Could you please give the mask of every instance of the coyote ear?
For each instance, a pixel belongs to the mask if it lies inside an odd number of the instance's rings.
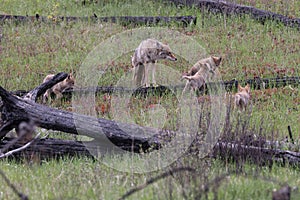
[[[249,94],[250,90],[250,86],[248,82],[246,86],[245,87],[245,88]]]
[[[241,91],[243,88],[239,83],[238,86],[238,91]]]
[[[212,56],[212,58],[213,60],[217,67],[218,66],[219,66],[222,60],[222,57],[216,57]]]
[[[69,73],[67,77],[67,79],[71,79],[72,77],[72,73]]]
[[[162,49],[163,48],[160,42],[157,41],[156,43],[157,49]]]

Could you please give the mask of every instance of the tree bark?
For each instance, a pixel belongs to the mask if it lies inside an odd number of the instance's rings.
[[[224,159],[230,159],[237,162],[242,161],[250,161],[256,164],[266,165],[271,164],[275,162],[283,164],[287,164],[299,167],[300,165],[300,152],[295,152],[287,150],[276,149],[246,145],[240,143],[218,142],[215,146],[212,153],[213,157],[218,157]]]
[[[256,164],[264,165],[269,164],[275,162],[281,164],[287,164],[298,167],[300,166],[300,152],[296,152],[285,150],[277,149],[273,149],[242,144],[238,143],[218,142],[215,146],[210,156],[214,158],[229,159],[236,162],[243,161],[248,161],[252,162]],[[27,148],[20,152],[15,153],[13,156],[16,158],[22,158],[22,156],[29,156],[34,153],[37,153],[41,159],[45,159],[58,158],[68,156],[82,156],[93,157],[90,153],[90,149],[96,149],[99,147],[97,145],[93,145],[93,142],[88,142],[88,144],[83,143],[78,141],[64,140],[48,138],[46,139],[38,139],[31,145]],[[0,149],[9,144],[14,138],[6,138],[0,142]],[[16,143],[11,146],[9,150],[15,149],[20,147],[24,144]],[[88,145],[89,150],[86,147],[86,145]]]

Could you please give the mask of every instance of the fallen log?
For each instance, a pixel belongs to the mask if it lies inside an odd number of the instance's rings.
[[[37,139],[29,146],[25,149],[21,151],[14,153],[10,157],[17,159],[27,158],[34,154],[37,155],[41,159],[53,159],[65,157],[72,157],[76,156],[87,157],[93,157],[90,152],[86,147],[86,145],[79,141],[65,140],[50,138],[43,139]],[[11,143],[15,138],[5,137],[0,143],[0,149],[2,149]],[[19,142],[15,142],[6,150],[9,151],[22,147],[24,144]],[[90,144],[89,149],[93,148]],[[94,147],[97,148],[97,146]]]
[[[282,23],[286,26],[292,27],[296,27],[299,31],[300,29],[300,18],[297,18],[286,16],[268,11],[263,10],[250,6],[246,6],[233,3],[220,0],[214,1],[216,0],[166,0],[172,2],[176,4],[177,5],[179,4],[189,6],[194,6],[200,8],[204,8],[208,10],[209,12],[214,13],[219,13],[224,14],[228,16],[235,15],[244,15],[246,14],[250,16],[254,19],[264,24],[266,20],[270,20]]]
[[[270,148],[246,145],[240,143],[218,142],[214,147],[210,155],[213,158],[230,159],[233,161],[249,161],[255,164],[266,165],[275,162],[283,165],[287,164],[291,166],[300,167],[300,152],[295,152],[287,150],[283,150],[275,148]],[[26,157],[32,155],[33,153],[38,154],[41,159],[49,159],[65,157],[71,157],[75,156],[82,157],[82,156],[93,157],[90,153],[91,148],[94,149],[100,148],[96,145],[97,144],[93,145],[93,141],[89,142],[87,150],[87,145],[79,141],[63,140],[59,139],[48,138],[44,139],[38,139],[31,145],[27,148],[10,156],[18,159],[24,156]],[[0,143],[0,149],[1,149],[14,139],[12,138],[4,138]],[[15,149],[20,147],[23,145],[20,143],[16,143],[11,146],[9,150]]]
[[[119,87],[109,86],[98,86],[95,88],[73,89],[68,89],[62,92],[64,96],[71,96],[73,92],[87,92],[106,93],[112,93],[116,92],[121,93],[131,93],[134,95],[144,95],[151,94],[155,93],[159,95],[163,94],[169,91],[169,92],[174,91],[181,90],[185,87],[185,83],[181,85],[177,85],[163,86],[161,85],[157,87],[151,87],[145,88],[141,87],[136,89],[129,88],[118,86]],[[283,77],[265,78],[255,77],[257,78],[242,80],[234,80],[224,81],[220,84],[223,84],[226,91],[233,91],[237,90],[238,84],[250,84],[250,87],[256,90],[266,89],[270,88],[279,87],[284,87],[289,85],[294,86],[298,86],[300,83],[300,77]],[[203,92],[203,88],[206,88],[205,93],[207,93],[209,88],[213,87],[215,85],[219,85],[220,83],[209,82],[203,87],[198,89]],[[17,91],[12,91],[11,93],[18,96],[23,96],[29,92],[21,89]]]
[[[222,142],[218,142],[214,147],[213,151],[211,155],[212,157],[217,158],[226,159],[230,159],[237,162],[242,161],[249,161],[255,163],[255,164],[266,165],[272,164],[274,162],[282,164],[288,164],[292,166],[300,167],[300,152],[295,152],[287,150],[281,150],[281,149],[261,147],[246,145],[239,143]]]
[[[128,24],[152,25],[161,23],[164,24],[175,22],[183,25],[186,26],[190,24],[196,24],[196,17],[194,16],[175,16],[171,17],[167,16],[121,16],[101,17],[98,17],[95,13],[93,16],[87,17],[62,16],[52,16],[50,20],[47,16],[38,16],[40,15],[32,16],[9,15],[0,15],[0,22],[2,21],[3,22],[7,20],[22,21],[26,22],[27,21],[40,21],[45,22],[54,19],[58,21],[68,21],[66,22],[73,21],[98,21],[115,23]]]
[[[161,145],[163,136],[175,135],[175,132],[162,130],[149,127],[142,127],[135,124],[127,124],[108,120],[69,112],[42,105],[35,102],[39,95],[43,94],[43,92],[65,78],[68,75],[64,73],[60,73],[53,77],[53,79],[39,86],[31,91],[22,98],[15,96],[8,92],[0,86],[0,95],[2,99],[1,114],[2,123],[0,129],[0,140],[11,130],[19,125],[23,121],[27,121],[32,120],[38,126],[42,128],[60,131],[67,133],[84,135],[95,139],[111,141],[112,143],[125,150],[137,152],[146,151],[150,149],[159,149]]]
[[[0,102],[1,121],[0,126],[0,141],[11,129],[16,128],[21,121],[28,121],[30,120],[30,116],[29,116],[25,113],[24,115],[24,113],[18,116],[18,115],[13,118],[10,114],[10,110],[14,108],[14,104],[17,103],[17,101],[22,99],[20,98],[9,93],[0,86],[0,90],[4,91],[3,96],[0,95],[2,98]],[[63,80],[67,77],[67,73],[59,73],[56,75],[50,80],[42,84],[36,88],[25,94],[23,94],[24,98],[23,97],[22,100],[28,102],[32,101],[36,101],[38,97],[39,96],[45,92],[45,91],[53,86],[57,83]],[[11,104],[5,101],[5,96],[9,97],[13,97],[13,100],[15,103]]]

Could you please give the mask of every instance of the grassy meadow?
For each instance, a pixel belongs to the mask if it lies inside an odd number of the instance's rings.
[[[226,17],[222,15],[215,15],[192,8],[174,5],[165,1],[125,1],[121,0],[87,1],[84,6],[81,0],[31,1],[2,0],[0,10],[0,14],[48,16],[49,22],[21,22],[9,21],[1,22],[0,31],[0,86],[10,91],[19,90],[30,90],[41,83],[48,73],[69,72],[78,72],[87,55],[104,40],[116,34],[139,26],[124,26],[119,24],[87,21],[68,22],[56,20],[53,16],[91,16],[94,12],[98,16],[159,16],[192,15],[197,16],[197,24],[182,27],[175,23],[167,25],[158,25],[179,31],[195,40],[206,50],[207,54],[220,55],[224,58],[219,70],[223,80],[245,80],[258,76],[264,78],[291,76],[300,76],[300,36],[299,31],[268,20],[264,25],[247,16],[239,17]],[[234,164],[217,159],[213,160],[186,153],[165,170],[187,166],[195,168],[196,172],[180,172],[158,181],[129,197],[131,199],[271,199],[272,191],[288,183],[293,188],[292,199],[299,199],[300,194],[295,187],[300,186],[299,169],[287,166],[257,166],[250,163],[242,163]],[[121,172],[101,163],[88,158],[75,157],[56,160],[42,161],[42,165],[5,159],[1,160],[0,167],[15,186],[32,199],[118,199],[129,190],[162,173],[162,171],[138,174],[133,171]],[[247,133],[256,133],[265,138],[283,141],[288,135],[287,125],[291,126],[296,145],[300,143],[300,98],[299,85],[251,91],[252,113],[241,117],[236,111],[231,112],[232,130],[240,129],[239,119],[246,122]],[[293,17],[300,17],[300,1],[290,1],[289,7],[284,1],[276,0],[268,1],[262,0],[240,1],[232,1],[242,3]],[[131,70],[131,54],[127,54],[111,63],[99,82],[99,86],[114,86],[122,76]],[[144,126],[161,125],[151,122],[146,109],[158,103],[170,104],[174,102],[173,96],[162,99],[155,97],[149,97],[144,101],[138,99],[137,106],[129,109],[134,116],[137,123]],[[114,120],[111,110],[110,96],[106,95],[97,95],[95,109],[98,117]],[[18,198],[0,177],[0,199],[16,199]],[[180,58],[178,62],[166,63],[181,74],[190,68]],[[71,101],[52,102],[49,106],[72,111]],[[131,161],[114,154],[110,159],[119,164],[120,169]],[[50,137],[73,139],[73,137],[62,133],[50,133]],[[202,121],[201,132],[205,132],[209,121]],[[209,106],[211,99],[199,97]],[[215,180],[225,174],[224,178],[219,182]],[[206,184],[209,189],[204,189]],[[205,114],[210,115],[208,110]]]

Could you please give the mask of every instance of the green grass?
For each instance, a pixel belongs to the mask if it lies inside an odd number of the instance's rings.
[[[197,24],[182,28],[174,24],[167,26],[184,34],[189,35],[203,46],[209,54],[222,55],[224,60],[219,70],[223,80],[237,79],[242,80],[259,76],[264,78],[280,76],[300,76],[300,64],[299,50],[300,36],[297,30],[269,21],[263,25],[248,17],[236,17],[226,18],[221,15],[213,15],[206,12],[202,13],[194,8],[179,7],[158,1],[99,1],[82,6],[81,1],[12,1],[4,0],[1,4],[0,13],[20,15],[33,15],[37,13],[42,16],[62,15],[67,16],[90,16],[95,12],[98,16],[129,15],[137,16],[180,15],[194,15],[198,17]],[[131,28],[117,24],[86,22],[63,22],[50,20],[46,23],[34,22],[2,22],[0,31],[3,36],[0,43],[0,85],[8,90],[29,90],[40,84],[45,76],[50,73],[67,72],[73,71],[78,72],[82,63],[89,53],[103,41],[111,36]],[[0,167],[17,187],[32,199],[65,199],[69,198],[88,199],[116,199],[133,187],[143,183],[160,172],[140,174],[119,172],[98,162],[83,158],[68,158],[60,160],[44,161],[42,165],[29,165],[6,160],[0,161]],[[288,135],[287,126],[291,126],[294,137],[298,142],[300,135],[299,114],[300,108],[299,87],[288,87],[257,91],[253,90],[251,99],[253,104],[251,116],[241,116],[250,122],[248,127],[256,130],[263,129],[263,134],[269,139],[283,139]],[[264,167],[260,168],[246,163],[242,174],[231,173],[229,177],[222,183],[217,193],[219,199],[270,199],[272,190],[279,187],[279,183],[288,183],[292,186],[299,186],[299,170],[291,167],[283,167],[273,166],[272,171]],[[131,199],[167,199],[171,196],[175,199],[182,199],[185,192],[189,199],[194,198],[202,183],[202,176],[206,175],[211,179],[236,167],[229,164],[225,165],[220,160],[213,161],[205,173],[195,176],[189,174],[179,175],[159,181],[132,196]],[[176,102],[172,97],[168,96],[163,98],[148,98],[144,100],[135,99],[137,102],[133,108],[129,108],[135,122],[141,125],[150,126],[161,125],[148,115],[152,112],[161,112],[152,106],[158,103],[170,104]],[[130,54],[127,54],[110,63],[107,71],[99,81],[99,85],[115,85],[121,77],[131,69]],[[109,96],[99,95],[96,102],[96,110],[99,118],[115,119],[110,110]],[[192,166],[201,171],[199,157],[184,157],[181,161],[174,164],[180,166]],[[163,62],[180,73],[187,71],[189,67],[184,60],[180,58],[177,63]],[[0,199],[15,199],[16,197],[6,184],[0,184]],[[51,106],[72,111],[70,101],[50,103]],[[289,15],[299,16],[300,5],[297,1],[293,1],[294,7],[289,7]],[[113,162],[117,163],[121,166],[129,164],[126,159],[119,161],[120,157],[116,156],[111,158]],[[253,3],[260,8],[268,7],[269,3],[262,0],[257,0]],[[174,128],[174,118],[168,119],[167,128]],[[236,124],[238,113],[232,112],[232,124]],[[283,7],[275,6],[270,10],[282,13]],[[73,139],[73,137],[57,133],[56,137],[61,138]],[[299,193],[293,192],[293,199],[299,199]],[[214,194],[211,190],[208,194],[209,199],[213,199]],[[171,108],[172,113],[176,112],[176,105]],[[192,177],[200,177],[194,183]],[[266,179],[275,179],[275,182]]]
[[[16,186],[20,190],[30,197],[30,199],[91,199],[118,199],[129,190],[134,187],[143,184],[152,177],[159,175],[162,172],[156,172],[145,174],[123,173],[88,159],[80,158],[74,158],[72,159],[54,160],[45,162],[41,165],[26,165],[5,160],[0,163],[1,169],[6,172],[8,177]],[[225,173],[229,174],[220,184],[218,192],[214,193],[211,188],[208,192],[208,199],[213,199],[214,195],[218,195],[218,199],[270,199],[272,190],[281,188],[281,184],[288,183],[291,187],[295,187],[299,185],[299,171],[292,168],[273,166],[272,170],[266,167],[259,168],[248,164],[242,174],[237,174],[231,171],[235,168],[233,165],[226,165],[216,160],[205,173],[211,180]],[[202,178],[204,171],[200,171],[196,174],[199,179],[195,180],[189,178],[192,174],[186,172],[182,172],[156,182],[131,196],[129,199],[141,199],[145,200],[152,199],[167,199],[171,196],[175,199],[183,199],[182,193],[184,189],[185,194],[190,194],[191,199],[196,193],[194,192],[201,188],[194,188],[193,181],[197,181],[199,187],[203,184],[207,184]],[[3,182],[0,187],[1,192],[0,195],[1,199],[16,199],[16,196],[8,186]],[[299,193],[292,191],[292,199],[299,199]],[[117,162],[120,158],[115,158]],[[186,186],[183,190],[182,185]]]
[[[161,3],[162,1],[155,2],[153,1],[134,1],[136,0],[125,1],[121,0],[121,1],[114,0],[110,1],[99,1],[92,3],[87,3],[86,5],[82,5],[82,1],[66,1],[62,0],[54,1],[42,1],[38,0],[32,1],[28,0],[21,3],[13,0],[14,1],[4,1],[2,5],[2,12],[7,14],[22,15],[33,15],[38,14],[44,16],[56,16],[60,15],[67,16],[92,16],[94,12],[98,16],[118,16],[122,15],[141,16],[162,16],[183,15],[189,13],[190,9],[182,7],[180,11],[174,9],[175,6],[164,6],[168,3]],[[135,9],[143,7],[148,9]]]

